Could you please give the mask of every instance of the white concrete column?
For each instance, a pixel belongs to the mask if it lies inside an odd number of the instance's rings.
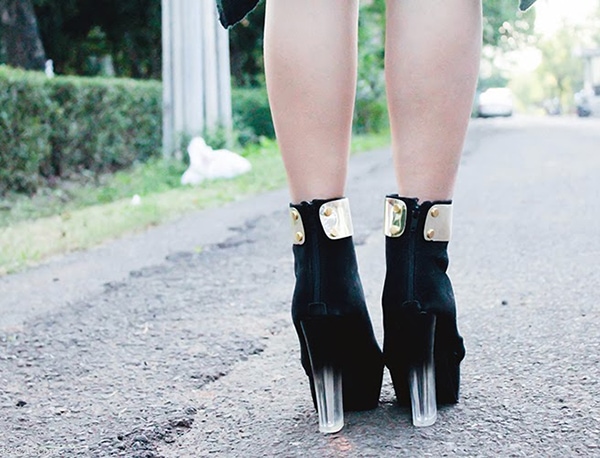
[[[219,24],[214,0],[162,0],[163,44],[163,153],[167,156],[172,155],[181,145],[182,139],[202,134],[220,127],[230,128],[232,124],[228,34]]]

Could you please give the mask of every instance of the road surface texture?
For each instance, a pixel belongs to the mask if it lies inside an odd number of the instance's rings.
[[[282,190],[190,215],[173,223],[84,252],[62,257],[25,273],[0,278],[0,457],[184,457],[488,457],[553,457],[600,456],[600,120],[563,118],[473,121],[470,129],[455,200],[454,236],[451,245],[451,273],[459,306],[459,324],[466,341],[461,403],[441,410],[435,426],[417,429],[411,425],[409,411],[396,405],[387,372],[378,410],[346,415],[346,427],[338,435],[319,435],[306,378],[300,367],[298,346],[288,311],[293,279],[287,191]],[[353,157],[348,185],[360,267],[376,331],[381,340],[380,294],[384,276],[383,197],[394,190],[389,151],[377,151]]]

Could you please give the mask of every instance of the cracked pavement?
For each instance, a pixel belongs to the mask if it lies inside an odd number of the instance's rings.
[[[305,456],[325,457],[438,456],[600,456],[600,298],[598,293],[600,245],[596,235],[600,212],[600,119],[516,118],[472,121],[456,191],[450,273],[459,307],[459,326],[467,344],[467,356],[462,366],[461,403],[441,410],[433,428],[413,428],[408,410],[396,406],[388,374],[384,378],[380,407],[374,411],[347,414],[345,429],[330,437],[319,433],[289,314],[293,274],[286,190],[281,190],[182,217],[172,223],[86,251],[57,258],[27,272],[0,278],[0,457],[130,457],[135,458]],[[360,269],[375,328],[381,340],[380,294],[384,276],[383,197],[394,190],[389,151],[383,150],[353,156],[348,184]]]

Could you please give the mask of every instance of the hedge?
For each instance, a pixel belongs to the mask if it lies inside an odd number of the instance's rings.
[[[258,87],[259,88],[234,88],[232,91],[232,109],[234,120],[234,126],[236,133],[238,142],[243,145],[247,143],[256,142],[261,137],[275,138],[275,134],[266,89]]]
[[[50,85],[41,84],[42,78],[36,73],[9,70],[0,66],[0,195],[10,189],[19,190],[31,190],[36,187],[38,174],[42,163],[50,158],[52,149],[49,140],[52,130],[50,119],[55,108],[55,104],[51,99]]]
[[[125,168],[137,162],[161,155],[162,107],[162,87],[160,82],[110,78],[65,77],[60,76],[49,79],[43,73],[23,71],[0,65],[0,196],[8,191],[33,192],[50,177],[70,177],[83,173],[97,174]],[[262,88],[234,88],[232,92],[232,104],[235,140],[242,145],[257,141],[262,137],[275,137],[266,90]],[[361,91],[359,85],[354,123],[355,132],[376,132],[385,126],[387,119],[384,102],[370,92]]]
[[[95,174],[119,169],[161,154],[162,90],[160,82],[107,78],[60,77],[49,79],[42,73],[28,72],[0,66],[0,196],[8,191],[33,192],[48,176],[68,177],[86,170]]]

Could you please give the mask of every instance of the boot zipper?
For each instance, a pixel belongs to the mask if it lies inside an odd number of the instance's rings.
[[[415,284],[415,255],[416,233],[420,211],[419,207],[417,207],[412,211],[409,236],[408,259],[408,271],[407,300],[411,301],[415,300],[414,294]]]
[[[317,303],[321,302],[321,268],[319,254],[319,237],[318,233],[320,229],[318,222],[313,220],[311,223],[312,228],[313,239],[311,243],[311,263],[313,271],[312,273],[314,281],[313,290],[313,302]]]

